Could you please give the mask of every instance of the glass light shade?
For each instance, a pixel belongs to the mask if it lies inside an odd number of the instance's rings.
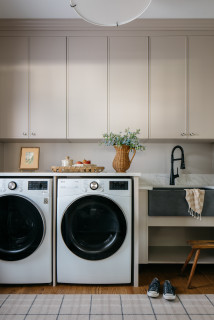
[[[71,5],[78,14],[85,20],[90,23],[103,26],[116,26],[128,23],[137,18],[145,11],[150,4],[152,0],[92,0],[71,0]]]

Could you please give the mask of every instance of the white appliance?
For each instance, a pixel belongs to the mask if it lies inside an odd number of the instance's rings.
[[[83,179],[60,178],[58,182],[57,215],[57,282],[62,283],[97,284],[131,283],[132,277],[132,179],[122,179],[113,178],[111,179],[99,178]]]
[[[19,284],[42,283],[48,283],[52,282],[52,179],[38,178],[0,178],[0,284]]]

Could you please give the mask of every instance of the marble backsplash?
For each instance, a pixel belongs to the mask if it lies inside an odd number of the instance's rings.
[[[179,178],[176,178],[174,186],[170,186],[169,182],[170,180],[170,175],[168,174],[142,174],[140,178],[140,188],[161,187],[200,187],[213,186],[214,188],[214,174],[180,174]]]

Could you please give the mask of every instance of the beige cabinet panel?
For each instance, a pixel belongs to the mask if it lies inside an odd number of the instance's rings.
[[[66,37],[30,37],[30,59],[29,82],[29,125],[30,129],[29,136],[31,138],[66,138]]]
[[[109,40],[109,127],[110,131],[117,133],[129,127],[131,131],[138,129],[142,130],[141,131],[140,137],[144,138],[148,137],[148,37],[111,37]]]
[[[189,94],[189,133],[191,138],[202,139],[214,139],[214,126],[213,122],[214,116],[214,36],[193,36],[189,38],[189,80],[188,84]]]
[[[103,133],[107,131],[107,37],[70,37],[68,40],[68,138],[73,139],[90,139],[101,138]]]
[[[186,38],[181,36],[173,37],[150,37],[150,73],[149,77],[150,81],[149,85],[150,89],[150,138],[179,138],[186,137]]]
[[[1,37],[0,40],[0,138],[28,138],[28,39],[24,37]]]

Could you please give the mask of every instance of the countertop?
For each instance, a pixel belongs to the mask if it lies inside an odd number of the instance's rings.
[[[68,177],[140,177],[141,175],[141,173],[131,173],[133,172],[127,173],[106,172],[94,173],[78,173],[80,172],[74,173],[68,173],[70,172],[64,173],[57,173],[49,171],[50,172],[41,172],[37,171],[31,172],[22,172],[19,171],[15,172],[0,172],[0,177],[47,177],[53,177],[57,176]]]
[[[180,177],[175,180],[175,185],[171,185],[169,184],[170,176],[169,174],[160,174],[156,173],[158,174],[143,174],[141,175],[140,180],[139,189],[144,190],[151,190],[154,188],[159,188],[163,187],[172,188],[198,188],[202,187],[213,188],[214,186],[214,174],[180,174]]]

